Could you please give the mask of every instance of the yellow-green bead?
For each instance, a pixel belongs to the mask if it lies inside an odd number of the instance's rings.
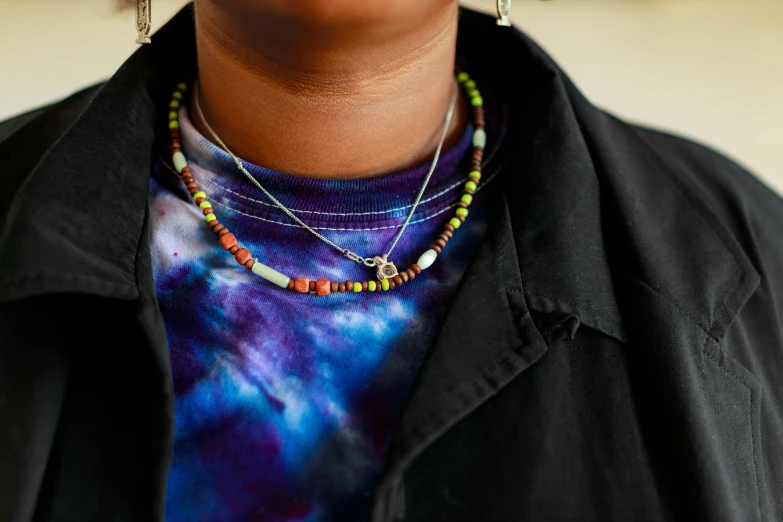
[[[483,105],[483,100],[481,96],[473,96],[471,100],[471,105],[475,107]]]
[[[472,181],[469,181],[465,183],[465,188],[474,191],[477,189],[477,185],[476,183]]]
[[[389,282],[387,279],[383,279],[380,281],[381,285],[381,286],[384,291],[388,291],[389,289]]]
[[[481,179],[481,172],[477,170],[476,170],[469,172],[469,178],[474,181],[477,182]]]
[[[183,82],[184,83],[180,83],[177,85],[177,89],[182,90],[180,91],[185,91],[187,88],[187,84]]]
[[[362,286],[360,282],[354,282],[353,287],[353,292],[355,292],[357,293],[362,291]]]
[[[462,222],[457,218],[451,218],[449,222],[453,227],[455,229],[457,229],[461,226]]]
[[[374,292],[377,290],[377,286],[375,281],[368,281],[368,291],[373,292]]]
[[[461,196],[461,201],[467,205],[469,205],[472,203],[473,197],[472,195],[468,194],[463,194],[462,198]]]
[[[177,100],[172,100],[170,104],[170,107],[176,109],[180,107],[180,102]]]
[[[174,120],[172,121],[170,121],[169,126],[170,129],[175,129],[179,128],[179,124],[178,121]]]
[[[181,92],[177,91],[175,91],[172,96],[175,99],[179,100],[183,98],[183,94]]]
[[[178,117],[178,113],[175,111],[171,111],[169,114],[169,119],[172,120],[176,120]]]
[[[207,196],[205,192],[201,191],[197,191],[193,196],[193,199],[196,200],[200,198],[205,198],[205,200]]]
[[[200,203],[199,206],[201,209],[212,208],[212,206],[210,202],[205,200]]]
[[[216,219],[216,216],[213,214],[209,214],[205,216],[207,223],[208,223]]]
[[[458,216],[467,217],[469,212],[468,209],[464,208],[458,208],[455,212],[456,215]]]
[[[480,92],[476,89],[467,89],[466,92],[468,96],[468,97],[472,98],[478,96],[480,96]]]
[[[457,76],[457,81],[461,83],[463,83],[469,80],[469,76],[468,73],[464,72],[460,72]]]
[[[474,80],[470,79],[466,81],[465,80],[464,87],[470,89],[474,89],[476,86],[476,84]]]

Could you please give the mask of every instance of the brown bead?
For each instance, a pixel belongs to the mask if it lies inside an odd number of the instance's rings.
[[[182,170],[181,172],[183,175],[192,173],[191,167],[186,165]]]
[[[345,285],[346,283],[346,289],[347,287],[348,291],[352,291],[353,287],[353,281],[351,280],[346,280]]]
[[[208,208],[206,208],[202,211],[205,216],[214,213],[214,209],[210,207]]]
[[[452,230],[444,229],[441,233],[449,238],[452,238],[453,236],[453,228],[452,226]]]
[[[324,278],[319,278],[314,284],[314,290],[318,296],[325,296],[330,294],[332,290],[331,289],[332,284],[328,279]]]
[[[418,264],[415,263],[411,265],[411,268],[417,275],[421,273],[421,269]]]
[[[468,208],[468,205],[465,203],[461,201],[459,201],[456,205],[457,207],[462,208]]]
[[[219,223],[212,229],[214,233],[218,233],[222,230],[225,229],[224,225],[223,225]],[[216,221],[218,220],[214,220],[213,223]]]
[[[346,291],[346,287],[345,283],[339,283],[338,286],[338,290],[340,293],[344,293]]]
[[[445,248],[446,244],[446,241],[442,239],[438,239],[435,243],[437,245],[442,248]]]
[[[368,288],[368,282],[366,281],[362,281],[361,283],[362,287],[362,291],[364,291],[366,292]]]
[[[218,234],[222,237],[223,236],[229,233],[230,233],[229,229],[224,227]]]
[[[397,275],[392,279],[397,286],[402,286],[403,282],[403,281],[400,275]]]
[[[194,182],[192,182],[186,185],[186,186],[189,190],[192,189],[198,189],[198,185]],[[198,190],[195,191],[198,192]]]
[[[389,290],[391,290],[395,288],[396,286],[396,284],[393,279],[389,279]]]
[[[191,176],[184,176],[182,179],[183,183],[187,184],[186,185],[186,186],[190,184],[195,182],[194,178]]]
[[[219,240],[222,247],[227,250],[237,245],[237,240],[235,236],[227,231],[226,233],[220,236]]]
[[[201,190],[198,188],[191,188],[190,190],[189,188],[189,192],[192,196],[193,195]]]
[[[243,265],[250,259],[252,259],[252,254],[245,248],[240,248],[235,254],[235,258],[238,263]]]
[[[436,244],[432,244],[434,245],[431,245],[431,249],[435,250],[439,255],[441,252],[441,247]]]
[[[475,191],[467,188],[464,188],[462,191],[462,192],[467,194],[474,195],[475,193]]]
[[[214,228],[218,226],[220,224],[218,220],[216,219],[213,220],[207,223],[208,226],[214,230]]]
[[[229,253],[233,255],[240,249],[237,244],[228,249]]]
[[[399,274],[401,278],[403,283],[407,283],[409,280],[408,274],[404,271],[399,272]]]
[[[315,281],[312,281],[312,279],[309,283],[309,291],[313,292],[314,291],[316,290],[316,285]]]
[[[331,292],[338,292],[338,283],[334,282],[331,282],[330,285]]]
[[[247,260],[244,265],[246,269],[250,270],[254,264],[255,262],[255,260],[251,258],[252,259]]]
[[[290,279],[288,284],[287,286],[288,290],[294,290],[295,285],[295,281],[292,279]]]
[[[302,293],[309,293],[309,282],[310,282],[308,278],[302,278],[300,277],[295,279],[294,288],[297,292]]]
[[[204,197],[200,197],[196,199],[195,198],[195,203],[198,204],[199,204],[205,200],[205,198]]]
[[[406,270],[406,272],[409,278],[409,280],[411,280],[415,279],[416,275],[416,274],[413,269],[410,269],[410,268]]]
[[[445,230],[446,230],[453,233],[454,229],[454,227],[449,223],[445,223],[443,226]]]
[[[465,222],[466,218],[465,216],[457,215],[453,216],[455,217],[461,221],[463,223]]]
[[[438,240],[443,240],[445,244],[446,243],[449,241],[449,237],[446,234],[442,233],[437,236]]]
[[[382,286],[380,282],[381,281],[376,281],[376,292],[379,293],[383,291]]]

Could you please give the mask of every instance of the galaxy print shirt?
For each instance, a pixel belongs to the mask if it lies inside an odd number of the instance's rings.
[[[220,245],[170,164],[169,157],[164,152],[151,177],[151,242],[156,289],[166,326],[176,398],[174,456],[168,479],[166,522],[325,521],[369,519],[373,489],[383,470],[387,448],[418,371],[444,317],[452,297],[489,222],[501,167],[485,170],[467,220],[432,266],[402,288],[380,293],[334,293],[324,298],[283,290],[240,266]],[[260,261],[292,277],[326,278],[337,281],[372,279],[375,271],[351,261],[294,223],[245,178],[228,156],[198,133],[183,107],[180,114],[184,154],[219,218]],[[362,180],[324,180],[294,176],[245,163],[246,167],[269,191],[307,223],[339,245],[366,257],[385,253],[406,216],[429,167],[429,162],[408,170]],[[471,125],[457,143],[444,152],[427,190],[391,259],[407,267],[427,250],[453,211],[469,172]],[[497,152],[505,125],[487,111],[487,161]]]

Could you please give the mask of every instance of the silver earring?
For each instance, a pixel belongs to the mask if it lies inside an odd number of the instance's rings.
[[[495,23],[499,26],[510,26],[511,24],[509,19],[509,15],[511,6],[511,0],[497,0],[497,9],[498,17]]]
[[[151,0],[137,0],[136,11],[137,44],[150,44],[151,42],[150,36],[151,28]]]

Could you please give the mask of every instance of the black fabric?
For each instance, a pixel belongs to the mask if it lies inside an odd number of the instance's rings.
[[[390,449],[386,471],[376,488],[372,518],[376,522],[399,520],[642,520],[783,521],[783,201],[740,167],[706,148],[683,139],[625,123],[592,106],[548,56],[519,31],[498,29],[490,17],[462,9],[457,53],[478,64],[509,106],[508,158],[503,173],[505,200],[465,276],[417,380]],[[0,124],[0,486],[0,521],[162,521],[167,471],[171,459],[173,396],[167,342],[152,280],[146,200],[156,135],[164,130],[168,95],[195,62],[192,8],[188,7],[155,35],[153,44],[139,49],[109,81],[42,110]]]

